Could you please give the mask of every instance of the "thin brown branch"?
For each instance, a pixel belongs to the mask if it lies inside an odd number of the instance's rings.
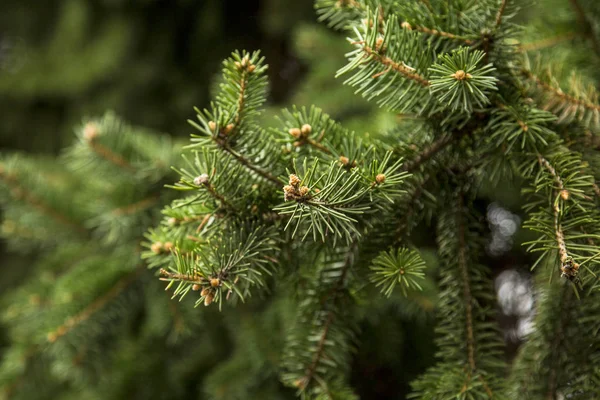
[[[470,284],[466,253],[467,244],[466,243],[464,222],[462,217],[463,201],[462,192],[458,199],[458,207],[459,211],[456,216],[456,222],[458,230],[458,265],[460,270],[461,278],[463,282],[463,293],[465,308],[467,344],[467,355],[470,371],[472,373],[476,370],[475,353],[475,343],[473,325],[473,301]]]
[[[78,223],[54,208],[50,205],[20,184],[19,179],[17,176],[7,173],[0,164],[0,180],[4,181],[10,188],[11,186],[13,196],[17,199],[21,199],[38,211],[50,217],[56,221],[77,231],[80,233],[87,233],[86,229]]]
[[[299,386],[303,389],[307,387],[313,378],[317,368],[324,354],[325,346],[330,328],[335,318],[335,314],[333,310],[330,310],[326,318],[322,333],[319,340],[315,354],[310,365],[307,369],[305,374],[299,381]],[[335,285],[327,295],[324,302],[328,302],[332,301],[331,298],[337,295],[343,287],[348,271],[353,263],[357,245],[356,240],[350,247],[348,254],[346,256],[342,271]]]
[[[368,46],[363,46],[362,48],[366,55],[371,58],[385,66],[388,67],[404,76],[406,78],[414,81],[418,83],[423,87],[427,87],[431,84],[427,79],[410,68],[405,66],[403,63],[399,63],[384,55],[379,52],[374,50]]]
[[[134,214],[145,209],[149,208],[154,205],[159,201],[160,197],[156,195],[148,197],[137,202],[115,209],[111,213],[115,216],[121,216]]]
[[[209,181],[202,185],[206,188],[208,193],[215,199],[221,203],[221,205],[225,207],[231,211],[236,211],[235,207],[229,202],[219,193],[218,193],[214,187]]]
[[[160,280],[167,281],[173,281],[171,280],[179,281],[183,281],[191,283],[195,283],[200,284],[204,282],[204,278],[202,276],[195,274],[187,274],[173,273],[168,271],[164,269],[160,269],[160,275],[164,278],[160,278]]]
[[[567,33],[544,39],[521,45],[519,48],[520,51],[536,51],[550,47],[551,47],[562,42],[567,41],[574,39],[578,35],[574,32]]]
[[[248,169],[254,172],[262,177],[268,181],[279,187],[281,186],[281,182],[273,175],[268,172],[261,169],[255,166],[249,161],[241,155],[236,152],[227,145],[221,147],[231,155],[241,164]]]
[[[123,277],[107,292],[98,298],[77,314],[67,319],[63,324],[53,331],[48,334],[47,338],[50,343],[53,343],[61,337],[68,333],[77,326],[88,319],[121,293],[133,282],[136,280],[143,270],[143,268],[137,268],[135,271]]]
[[[564,93],[560,88],[556,88],[543,81],[529,70],[523,69],[522,71],[523,75],[532,80],[542,89],[565,102],[569,102],[593,111],[600,112],[600,105],[574,97],[574,96]]]
[[[502,0],[501,4],[498,11],[496,15],[495,24],[496,29],[500,24],[501,24],[504,12],[505,12],[508,1],[509,0]]]
[[[131,172],[136,170],[127,160],[120,155],[114,152],[110,149],[97,142],[96,138],[89,139],[87,142],[91,150],[93,151],[101,157],[113,164],[121,168]]]
[[[431,29],[423,26],[415,25],[416,26],[408,25],[404,25],[404,27],[418,31],[432,36],[437,36],[442,37],[453,40],[460,41],[468,45],[474,44],[474,41],[470,39],[457,35],[448,32],[442,31],[435,29]]]
[[[402,166],[402,170],[408,172],[414,171],[416,169],[422,164],[431,158],[445,148],[455,140],[462,136],[465,132],[461,131],[460,132],[453,134],[443,136],[439,138],[433,142],[414,158],[406,162]]]

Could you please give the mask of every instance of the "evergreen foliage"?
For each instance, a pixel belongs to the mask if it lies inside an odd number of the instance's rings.
[[[532,23],[524,30],[513,21],[525,12],[510,0],[462,1],[316,0],[318,19],[348,35],[347,63],[337,71],[358,95],[401,117],[393,130],[355,134],[314,105],[284,109],[275,122],[263,114],[268,88],[266,60],[257,52],[235,52],[223,62],[218,91],[208,109],[197,110],[190,144],[182,148],[164,137],[126,126],[111,114],[77,128],[78,140],[58,163],[7,156],[1,164],[2,199],[6,206],[3,234],[16,246],[46,252],[32,278],[4,299],[11,344],[0,366],[0,382],[5,394],[35,399],[34,388],[44,386],[46,394],[74,396],[81,387],[90,399],[110,394],[148,398],[168,387],[171,397],[185,397],[183,383],[199,370],[205,377],[202,398],[247,399],[257,398],[358,399],[351,380],[353,361],[371,338],[360,334],[363,327],[386,326],[392,308],[415,318],[435,311],[435,359],[412,381],[411,399],[592,399],[600,397],[598,298],[600,265],[598,106],[594,86],[598,72],[572,66],[569,78],[554,69],[555,58],[543,51],[564,39],[529,45],[521,32],[545,32]],[[497,315],[492,275],[483,250],[489,233],[475,204],[488,187],[498,190],[509,182],[523,189],[519,198],[532,237],[523,243],[534,256],[536,314],[533,328],[512,364],[507,361]],[[579,47],[595,51],[593,63],[598,66],[600,32],[596,24],[600,9],[593,1],[572,0],[565,11]],[[431,229],[436,255],[433,263],[417,228]],[[235,349],[211,348],[226,325]],[[149,387],[123,381],[131,376],[153,377],[158,372],[159,379],[149,379]],[[568,61],[576,49],[560,48]],[[140,256],[150,268],[141,267]]]

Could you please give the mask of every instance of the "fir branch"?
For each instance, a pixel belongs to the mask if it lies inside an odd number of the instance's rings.
[[[415,30],[422,33],[433,36],[436,36],[462,42],[467,45],[473,45],[474,41],[465,37],[448,32],[442,31],[435,29],[431,29],[424,26],[418,25],[413,25],[407,22],[403,22],[401,26],[402,28],[410,30]]]
[[[69,227],[83,234],[87,234],[88,230],[86,229],[77,222],[73,220],[45,202],[45,201],[21,185],[18,177],[5,171],[2,165],[0,165],[0,180],[4,181],[8,186],[12,188],[13,196],[18,199],[21,199],[38,211],[50,217],[61,224]]]
[[[373,75],[374,79],[392,70],[397,72],[404,76],[407,79],[412,80],[420,84],[421,86],[426,87],[430,86],[431,82],[423,76],[416,72],[411,68],[406,67],[405,62],[397,62],[366,45],[362,45],[362,49],[366,57],[364,58],[370,58],[386,67],[387,69],[377,74]],[[355,42],[353,44],[359,44],[361,43]]]
[[[467,348],[467,355],[470,369],[472,374],[476,370],[475,355],[475,342],[473,328],[473,313],[472,306],[473,300],[471,292],[468,269],[466,258],[466,250],[465,227],[462,215],[464,205],[463,202],[463,194],[461,193],[458,197],[458,211],[455,216],[456,220],[456,224],[458,231],[458,264],[460,271],[460,275],[463,282],[463,296],[465,304],[466,322]]]
[[[237,210],[236,209],[222,194],[218,193],[214,186],[214,184],[213,186],[207,178],[206,182],[201,183],[201,184],[207,191],[210,195],[212,197],[216,200],[224,207],[233,212]]]
[[[90,137],[87,141],[89,148],[93,151],[98,155],[111,163],[117,166],[130,172],[135,172],[136,168],[132,165],[124,158],[107,147],[104,146],[98,142],[96,137]]]
[[[547,38],[540,40],[524,44],[519,46],[519,50],[524,52],[531,51],[538,51],[546,48],[551,47],[562,42],[571,40],[577,37],[577,33],[573,32],[568,32],[568,33],[557,35],[553,37]]]
[[[246,168],[252,171],[265,179],[270,183],[280,188],[281,182],[275,176],[268,172],[254,165],[242,155],[238,153],[229,146],[227,145],[220,147],[229,154],[242,165]]]
[[[508,1],[509,0],[501,0],[501,4],[497,12],[495,20],[495,26],[497,29],[500,25],[501,24],[504,12],[505,12]]]
[[[325,346],[330,328],[335,318],[335,313],[333,307],[328,313],[323,327],[323,331],[319,339],[315,354],[303,377],[299,381],[299,387],[302,389],[306,388],[314,377],[315,373],[324,354]],[[358,243],[355,239],[351,244],[350,248],[346,256],[340,275],[332,289],[328,292],[323,301],[323,303],[330,302],[335,302],[337,296],[344,286],[347,274],[354,261],[355,253],[358,248]]]
[[[64,323],[48,334],[47,338],[48,342],[53,343],[61,337],[65,335],[99,311],[107,304],[121,293],[132,283],[136,281],[138,277],[144,269],[139,266],[135,271],[121,278],[113,287],[98,298],[77,314],[66,319]]]
[[[112,216],[118,216],[131,215],[144,210],[148,209],[157,204],[160,199],[160,195],[155,194],[139,201],[122,207],[117,208],[111,211]]]
[[[438,153],[444,149],[453,142],[461,137],[467,133],[463,130],[456,133],[452,134],[445,135],[437,139],[428,146],[422,151],[418,154],[412,159],[407,161],[402,165],[401,170],[407,172],[411,172],[415,170],[420,166]]]
[[[533,74],[530,70],[522,69],[522,74],[527,78],[531,80],[540,88],[544,91],[559,99],[564,103],[571,103],[579,107],[583,107],[591,111],[596,113],[600,112],[600,105],[596,104],[592,102],[580,99],[576,97],[563,92],[560,88],[554,87],[545,82],[537,76]]]

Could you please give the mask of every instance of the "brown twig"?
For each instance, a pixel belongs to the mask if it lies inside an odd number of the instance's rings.
[[[385,66],[390,68],[395,71],[401,74],[406,78],[414,81],[418,83],[423,87],[427,87],[431,84],[427,79],[411,69],[407,67],[402,63],[399,63],[386,56],[381,54],[377,51],[368,46],[363,46],[362,48],[366,55],[370,57]]]
[[[496,15],[495,24],[496,29],[500,24],[501,24],[503,15],[505,11],[507,4],[508,0],[502,0],[500,7]]]
[[[17,176],[10,174],[3,170],[2,166],[0,164],[0,179],[4,181],[8,186],[12,187],[12,191],[15,198],[24,200],[27,203],[40,212],[49,216],[60,223],[74,229],[80,233],[87,233],[87,230],[79,224],[57,210],[45,202],[40,198],[21,185]]]
[[[97,154],[108,161],[117,166],[131,172],[136,170],[127,160],[120,155],[114,152],[110,149],[97,142],[96,138],[92,138],[87,142],[91,150],[92,150]]]
[[[98,298],[77,314],[67,319],[63,324],[53,331],[48,334],[48,340],[51,344],[68,333],[77,326],[88,319],[94,314],[101,309],[110,301],[115,298],[126,288],[133,282],[134,282],[143,270],[141,267],[129,274],[123,277],[107,292]]]
[[[414,158],[406,162],[402,166],[402,170],[408,172],[413,171],[426,161],[442,150],[451,143],[455,140],[462,136],[465,132],[461,131],[456,134],[445,135],[433,142]]]

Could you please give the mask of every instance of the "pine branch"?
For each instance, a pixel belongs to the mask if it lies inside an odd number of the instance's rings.
[[[413,25],[408,22],[403,22],[400,26],[404,29],[410,30],[414,30],[428,35],[435,36],[462,42],[467,45],[473,45],[474,41],[465,37],[448,32],[442,31],[436,29],[432,29],[419,25]]]
[[[48,333],[47,338],[48,342],[53,343],[57,341],[61,337],[67,334],[79,325],[87,320],[120,294],[131,284],[135,282],[144,269],[142,267],[138,267],[135,271],[123,277],[108,291],[103,294],[81,311],[75,315],[70,317],[61,325],[53,331]]]
[[[408,172],[413,172],[424,163],[441,151],[445,149],[446,147],[466,134],[467,133],[463,130],[452,134],[445,135],[437,139],[428,146],[422,151],[418,154],[412,159],[405,162],[402,166],[402,170]]]
[[[4,170],[4,166],[0,165],[0,180],[2,180],[10,187],[12,187],[12,192],[15,198],[24,200],[28,204],[38,211],[50,217],[61,224],[73,229],[82,234],[86,234],[89,232],[85,228],[48,204],[42,199],[31,192],[19,183],[19,178],[15,175],[11,174]]]
[[[135,214],[141,211],[148,209],[152,207],[158,203],[160,199],[160,195],[152,195],[139,201],[125,206],[114,209],[111,213],[112,215],[117,217],[120,216]]]
[[[472,306],[473,300],[471,292],[470,281],[465,253],[466,253],[465,227],[462,218],[462,211],[464,206],[462,192],[458,197],[458,208],[459,212],[456,213],[456,221],[458,240],[458,264],[460,271],[460,275],[462,279],[463,289],[463,296],[465,305],[466,323],[466,332],[467,354],[469,366],[472,374],[476,370],[475,353],[475,343],[473,329],[473,313]]]
[[[411,68],[407,67],[405,63],[401,61],[397,62],[386,56],[366,45],[362,45],[362,49],[367,59],[372,59],[384,66],[387,69],[372,76],[374,79],[392,70],[397,72],[404,76],[407,79],[415,81],[424,87],[428,87],[431,83],[423,76],[416,72]],[[361,44],[358,42],[354,42],[354,44]]]
[[[135,172],[136,168],[131,165],[125,158],[99,143],[96,136],[91,136],[87,138],[86,137],[89,148],[98,155],[116,166],[126,170],[129,172]],[[86,127],[86,129],[98,129],[94,128]]]
[[[495,26],[497,29],[500,25],[501,24],[504,12],[505,12],[508,1],[509,0],[501,0],[501,4],[498,11],[497,12],[495,20]]]
[[[221,148],[232,156],[242,165],[246,168],[252,171],[265,179],[270,183],[280,188],[282,182],[273,175],[266,171],[254,165],[240,154],[235,151],[230,147],[226,145]]]

